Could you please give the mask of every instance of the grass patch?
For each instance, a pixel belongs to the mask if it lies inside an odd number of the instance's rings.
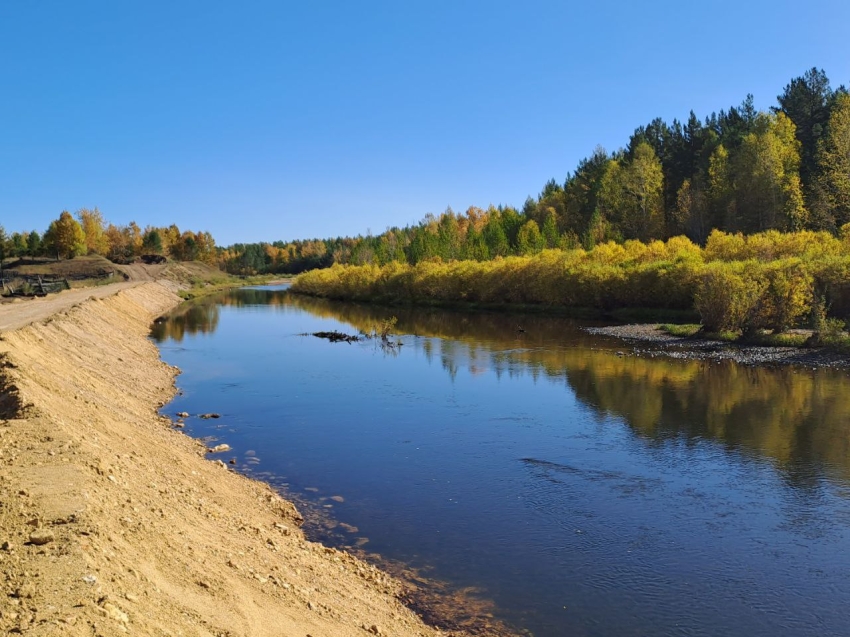
[[[846,353],[850,353],[850,335],[845,333],[840,335],[833,335],[827,336],[819,335],[814,339],[813,346],[818,347],[835,350]]]
[[[807,346],[810,337],[809,333],[791,332],[772,333],[762,332],[743,336],[738,339],[741,344],[780,347],[802,347]]]
[[[707,339],[728,342],[739,342],[741,335],[739,332],[728,330],[713,332],[704,332],[703,337]]]
[[[807,344],[812,347],[821,347],[846,353],[850,352],[850,334],[847,333],[845,321],[833,318],[829,318],[822,316],[819,320],[815,320],[817,327],[813,332],[811,337]]]
[[[701,325],[697,324],[676,324],[667,323],[659,325],[659,329],[664,332],[673,336],[682,337],[692,337],[701,331]]]
[[[706,339],[733,343],[741,341],[741,333],[732,330],[712,332],[703,332],[703,325],[691,323],[681,324],[671,323],[659,324],[659,329],[664,332],[673,336],[684,338],[692,338],[697,337]]]

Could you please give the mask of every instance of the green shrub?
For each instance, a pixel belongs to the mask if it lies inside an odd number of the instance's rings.
[[[744,327],[748,331],[767,329],[777,332],[787,331],[798,319],[811,312],[813,295],[813,278],[799,259],[787,259],[767,264],[751,274],[761,292],[751,310]]]
[[[762,291],[758,282],[751,278],[741,276],[728,264],[719,263],[710,265],[699,278],[694,297],[694,307],[700,315],[704,330],[710,332],[737,331],[743,329]]]

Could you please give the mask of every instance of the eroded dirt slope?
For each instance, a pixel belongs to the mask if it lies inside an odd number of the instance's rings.
[[[47,320],[1,334],[2,367],[0,412],[0,634],[53,635],[238,635],[318,637],[370,635],[439,636],[396,599],[400,584],[378,570],[346,554],[304,540],[296,509],[265,485],[237,475],[207,453],[200,443],[180,434],[154,410],[173,395],[175,369],[161,362],[155,345],[146,338],[150,321],[180,301],[165,285],[145,282],[106,298],[94,298],[64,308]]]

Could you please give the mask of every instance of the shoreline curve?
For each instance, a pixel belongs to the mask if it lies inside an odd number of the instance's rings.
[[[131,634],[160,635],[308,635],[328,637],[366,635],[433,637],[450,634],[427,625],[399,600],[404,593],[401,581],[349,554],[305,539],[297,509],[268,486],[232,471],[206,454],[203,444],[173,429],[171,421],[155,411],[174,396],[177,369],[164,363],[148,335],[150,323],[182,301],[168,284],[145,282],[101,298],[93,296],[0,336],[0,566],[6,575],[0,600],[0,632],[33,635],[62,634],[76,636]]]

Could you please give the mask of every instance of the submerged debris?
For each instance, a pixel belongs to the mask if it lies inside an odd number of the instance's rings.
[[[332,342],[345,342],[349,343],[361,341],[362,337],[355,335],[350,335],[334,330],[336,331],[325,332],[327,331],[311,333],[310,335],[320,338],[326,339]]]

